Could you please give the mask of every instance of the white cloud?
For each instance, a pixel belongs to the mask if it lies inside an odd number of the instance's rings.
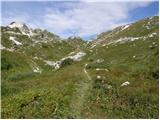
[[[20,15],[16,16],[12,15],[7,17],[2,17],[2,24],[5,25],[5,26],[14,21],[21,22],[26,22],[27,23],[28,18],[29,20],[29,16],[21,15],[23,16]]]
[[[39,19],[32,18],[29,14],[25,13],[22,13],[18,11],[19,12],[13,11],[15,12],[9,11],[11,12],[7,12],[7,15],[4,15],[1,20],[2,23],[0,23],[4,26],[7,26],[8,25],[12,22],[14,21],[24,23],[26,23],[29,27],[34,28],[45,28],[45,26],[41,23],[43,22],[39,21]]]
[[[2,17],[2,24],[5,25],[9,24],[10,22],[17,21],[26,23],[30,26],[34,28],[40,28],[47,29],[50,31],[63,37],[68,37],[72,35],[77,35],[84,38],[87,37],[95,35],[123,24],[128,24],[126,23],[131,22],[129,19],[131,10],[133,10],[139,7],[144,7],[150,4],[150,2],[122,2],[124,1],[116,2],[106,2],[103,0],[99,0],[102,2],[98,2],[98,0],[85,0],[87,1],[81,0],[77,0],[82,2],[59,2],[59,7],[46,7],[46,11],[44,11],[39,15],[31,15],[31,13],[25,13],[20,11],[16,13],[11,11],[10,10],[11,13]],[[55,4],[57,4],[56,1]]]
[[[63,12],[58,9],[49,9],[44,17],[44,22],[47,27],[51,30],[58,34],[62,35],[63,37],[67,37],[73,33],[74,33],[79,36],[84,37],[90,36],[96,34],[98,34],[104,31],[108,30],[112,28],[130,21],[127,21],[129,14],[130,11],[138,7],[142,7],[146,6],[150,3],[148,2],[100,2],[82,2],[77,4],[73,3],[68,6],[75,6],[71,9],[68,9],[64,11]],[[69,33],[71,34],[66,33],[66,31],[73,31]],[[65,7],[68,8],[67,4]]]

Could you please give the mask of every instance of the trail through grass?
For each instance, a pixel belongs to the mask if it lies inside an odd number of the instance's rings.
[[[87,96],[89,96],[89,89],[91,89],[92,85],[92,79],[88,72],[87,72],[86,68],[87,64],[86,63],[83,70],[84,72],[84,76],[85,74],[84,80],[81,80],[81,81],[78,85],[75,95],[76,95],[74,99],[72,101],[71,106],[72,110],[71,110],[73,114],[73,117],[76,118],[81,118],[81,112],[83,109],[84,103],[86,100]]]
[[[86,70],[86,68],[88,64],[85,64],[84,71],[84,72],[88,78],[88,80],[92,80],[91,76],[90,76]]]

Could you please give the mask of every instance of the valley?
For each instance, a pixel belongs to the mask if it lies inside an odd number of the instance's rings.
[[[75,118],[84,119],[88,118],[92,119],[99,118],[111,119],[122,118],[131,119],[140,118],[157,119],[159,116],[159,59],[159,16],[153,16],[155,17],[146,18],[128,25],[118,27],[110,31],[99,34],[96,38],[89,42],[87,42],[76,36],[63,39],[56,35],[45,30],[28,28],[27,25],[14,22],[7,26],[2,26],[1,29],[2,33],[1,38],[1,100],[1,118],[52,118],[58,119],[61,118]]]

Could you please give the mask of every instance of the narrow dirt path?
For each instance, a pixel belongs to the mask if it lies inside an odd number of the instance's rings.
[[[73,117],[76,118],[81,118],[81,112],[83,108],[84,103],[89,94],[89,90],[92,86],[92,79],[88,72],[87,72],[86,68],[87,64],[86,63],[83,70],[85,75],[85,80],[82,80],[78,85],[78,87],[75,94],[77,96],[75,96],[73,101],[71,105],[72,110],[71,110],[73,114]]]
[[[90,76],[86,70],[86,68],[88,64],[85,64],[84,71],[84,72],[88,78],[88,80],[92,80],[91,76]]]

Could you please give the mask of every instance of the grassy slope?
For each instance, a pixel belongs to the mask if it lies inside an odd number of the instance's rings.
[[[157,21],[159,21],[159,17],[157,16],[152,17],[154,18],[146,18],[144,19],[131,24],[127,29],[123,30],[122,29],[121,27],[118,27],[110,31],[106,32],[100,34],[96,40],[91,42],[91,44],[98,42],[102,44],[99,45],[103,44],[116,40],[120,38],[127,37],[140,37],[150,34],[154,32],[157,32],[158,34],[159,25],[158,27],[159,22]],[[148,27],[149,29],[146,28]]]
[[[75,62],[56,71],[52,70],[49,66],[47,66],[40,60],[36,60],[31,58],[37,53],[40,57],[51,60],[56,60],[76,49],[67,44],[60,43],[54,44],[54,46],[43,43],[39,45],[43,47],[32,48],[28,48],[24,54],[20,53],[25,47],[16,52],[2,51],[2,63],[3,67],[2,74],[2,118],[158,118],[158,53],[158,36],[144,41],[140,40],[123,44],[115,45],[111,45],[104,47],[99,46],[99,47],[93,49],[93,52],[85,51],[88,53],[81,62]],[[30,65],[33,61],[36,62],[39,67],[43,69],[42,74],[33,73],[32,68]],[[89,81],[84,71],[84,65],[88,63],[87,71],[93,80]],[[124,81],[130,81],[130,86],[120,87],[120,86]],[[106,68],[110,71],[96,71],[96,68]],[[101,63],[96,63],[96,59],[104,59],[105,61]],[[103,76],[101,79],[96,79],[97,75]],[[112,85],[112,89],[107,89],[108,85]],[[58,50],[58,46],[62,46],[62,50]],[[9,43],[4,43],[10,46],[13,46]]]
[[[83,118],[158,118],[158,65],[158,46],[153,46],[153,41],[158,45],[158,38],[154,38],[144,41],[140,40],[133,42],[116,46],[109,46],[109,48],[101,47],[97,53],[97,54],[90,56],[90,59],[96,60],[101,58],[106,61],[102,63],[97,63],[93,62],[89,64],[88,69],[89,70],[93,80],[94,80],[93,84],[93,88],[90,92],[92,93],[88,98],[87,102],[86,102],[83,114]],[[130,85],[125,87],[120,87],[121,84],[126,81],[130,81]],[[104,71],[96,71],[95,68],[106,68],[110,70],[108,72]],[[99,79],[96,78],[97,75],[103,76],[103,78]],[[112,85],[112,88],[110,89],[107,88],[108,85]],[[155,47],[149,48],[150,45]],[[134,59],[133,56],[137,56]],[[97,50],[95,49],[94,53]]]
[[[54,43],[54,42],[45,43],[41,43],[37,44],[34,46],[30,46],[24,49],[24,51],[25,51],[27,55],[34,57],[36,56],[45,60],[54,60],[52,61],[58,60],[62,58],[71,52],[74,51],[75,48],[71,46],[64,41],[65,42],[58,42]]]
[[[98,48],[98,52],[97,55],[93,55],[87,56],[84,60],[65,67],[55,72],[44,73],[40,75],[24,78],[20,80],[2,80],[2,118],[158,118],[158,82],[156,79],[155,75],[158,69],[158,47],[150,48],[148,47],[154,42],[158,43],[157,38],[155,40],[137,41],[129,43],[116,46],[109,46],[109,48]],[[102,58],[109,62],[103,62],[103,66],[111,70],[108,72],[95,70],[96,67],[100,68],[102,65],[96,64],[95,65],[94,60],[100,59],[98,58]],[[87,70],[92,77],[92,81],[88,83],[88,80],[86,76],[83,71],[85,63],[89,63],[90,68]],[[121,83],[126,82],[124,81],[128,81],[132,84],[126,87],[120,87]],[[97,80],[96,77],[98,75],[105,76],[104,79]],[[113,86],[113,88],[108,90],[106,86],[109,84]],[[89,62],[88,57],[93,59],[94,62]],[[132,58],[133,54],[134,55],[138,56],[134,59]]]
[[[7,94],[2,95],[2,117],[5,118],[58,118],[71,118],[77,116],[77,112],[75,114],[69,110],[71,110],[71,106],[75,104],[74,101],[76,100],[75,93],[77,93],[78,86],[79,86],[84,79],[85,82],[86,78],[86,77],[83,72],[83,63],[79,63],[75,64],[70,65],[72,66],[67,66],[63,69],[59,70],[59,71],[46,74],[42,74],[38,76],[31,78],[27,78],[22,80],[6,81],[2,81],[2,85],[3,85],[2,91],[7,91]],[[72,98],[72,102],[71,104],[71,100]]]

